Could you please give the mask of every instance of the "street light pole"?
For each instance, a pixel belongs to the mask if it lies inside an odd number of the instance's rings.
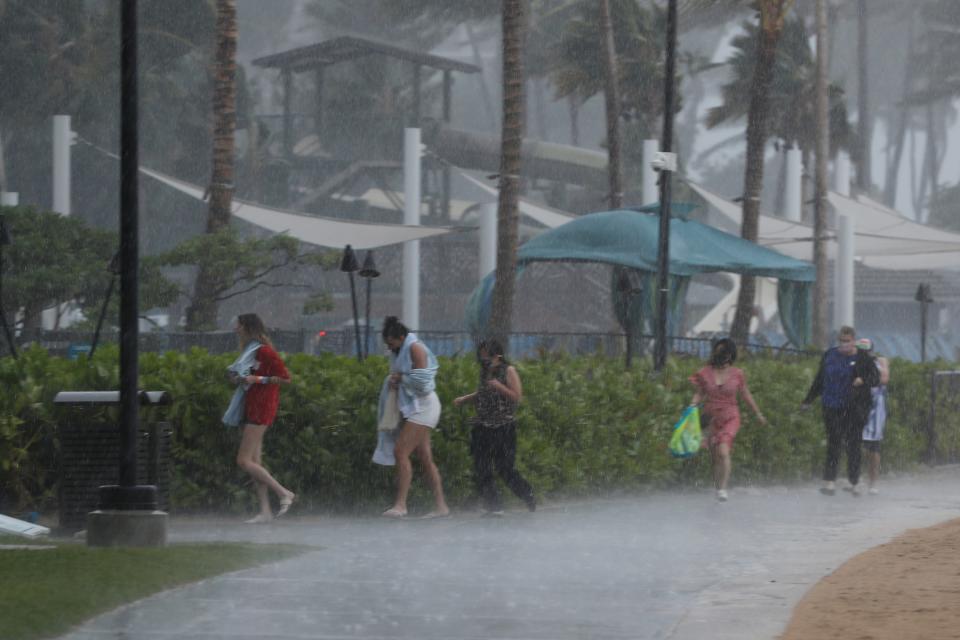
[[[366,302],[364,337],[363,354],[365,358],[369,355],[369,343],[372,285],[372,280],[381,274],[376,268],[372,249],[368,250],[362,268],[359,272],[359,275],[366,280]]]
[[[930,303],[934,302],[931,292],[929,284],[923,283],[919,285],[915,295],[915,300],[921,303],[921,362],[926,362],[927,323],[928,313],[928,307]]]
[[[120,254],[118,250],[114,255],[109,264],[107,269],[110,274],[110,279],[96,327],[89,354],[87,359],[92,359],[97,348],[103,323],[115,285],[116,279],[120,272]]]
[[[360,342],[360,333],[357,301],[354,277],[354,273],[360,268],[354,251],[349,243],[344,250],[340,267],[341,271],[348,273],[349,278],[354,324],[354,330],[356,346],[356,354],[358,361],[362,362],[363,358],[363,354]]]
[[[7,322],[6,313],[3,304],[2,288],[3,270],[3,247],[11,244],[11,237],[5,223],[4,216],[0,214],[0,320],[2,323],[6,341],[12,357],[16,360],[18,356],[15,343],[9,326]]]
[[[654,369],[659,372],[665,367],[668,350],[667,321],[669,285],[669,247],[672,171],[676,169],[672,153],[675,94],[675,53],[677,34],[677,0],[669,0],[667,18],[667,29],[663,129],[661,145],[664,155],[660,157],[662,163],[660,167],[660,212],[658,246],[656,342],[654,358]]]

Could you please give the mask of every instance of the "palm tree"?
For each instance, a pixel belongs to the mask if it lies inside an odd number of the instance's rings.
[[[743,216],[741,234],[744,239],[756,242],[758,237],[760,194],[763,178],[764,149],[767,136],[767,118],[769,110],[769,92],[774,73],[777,47],[784,25],[786,15],[794,0],[759,0],[757,4],[759,23],[757,57],[750,94],[750,102],[747,118],[747,146],[744,185]],[[756,289],[755,279],[751,277],[742,277],[731,335],[735,341],[745,342],[748,335]]]
[[[215,234],[229,227],[234,184],[234,136],[236,125],[236,57],[237,35],[236,0],[216,0],[216,50],[214,68],[213,114],[214,122],[211,181],[206,233]],[[187,311],[187,330],[198,330],[216,325],[218,306],[214,293],[222,284],[225,275],[215,270],[209,261],[201,260],[196,278],[193,299]]]
[[[602,57],[603,61],[607,135],[609,187],[609,204],[612,209],[618,209],[622,207],[623,190],[620,163],[620,149],[621,145],[620,128],[620,104],[614,34],[611,20],[609,0],[598,0],[600,11],[600,30],[603,41]]]
[[[490,320],[490,335],[499,338],[505,345],[510,332],[513,303],[518,241],[518,199],[520,186],[521,150],[525,121],[525,98],[524,49],[527,4],[526,0],[502,0],[503,85],[503,106],[500,173],[499,184],[497,238],[497,259]]]

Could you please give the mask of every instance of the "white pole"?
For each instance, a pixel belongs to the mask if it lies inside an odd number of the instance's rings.
[[[419,225],[421,206],[421,137],[419,128],[404,128],[404,225]],[[420,330],[420,246],[418,240],[406,241],[403,248],[402,311],[402,322],[412,329]]]
[[[654,171],[651,165],[651,162],[659,150],[659,143],[657,139],[645,139],[643,142],[642,177],[642,205],[652,204],[659,201],[658,176],[658,172]]]
[[[802,152],[797,148],[792,147],[786,150],[786,184],[784,201],[785,205],[783,215],[787,220],[798,222],[802,221]]]
[[[71,117],[66,115],[54,115],[53,120],[53,210],[67,217],[71,214],[71,168],[70,147],[72,142],[71,123]]]
[[[0,192],[0,206],[11,206],[11,207],[19,205],[19,192]]]
[[[854,279],[854,257],[855,251],[854,238],[855,224],[853,219],[846,215],[837,215],[837,248],[835,266],[836,275],[835,284],[835,298],[834,302],[836,326],[846,325],[854,327],[854,298],[855,294]]]
[[[834,165],[834,183],[833,190],[841,195],[850,197],[851,170],[851,165],[849,155],[843,151],[838,152]]]
[[[479,247],[478,274],[480,281],[496,269],[497,235],[497,212],[498,206],[495,202],[481,205],[480,212]]]

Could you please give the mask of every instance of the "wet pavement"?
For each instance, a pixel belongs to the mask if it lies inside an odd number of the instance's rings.
[[[821,497],[813,483],[797,487],[733,488],[729,503],[717,503],[710,492],[645,494],[627,498],[546,504],[534,514],[516,510],[497,520],[468,513],[441,520],[388,521],[380,518],[295,517],[269,525],[245,525],[226,520],[172,519],[170,541],[243,541],[316,545],[317,551],[272,565],[229,574],[156,595],[92,620],[64,637],[69,640],[202,639],[296,639],[561,640],[572,639],[769,640],[783,632],[795,604],[810,587],[849,558],[904,531],[960,517],[960,467],[948,467],[916,475],[886,478],[880,495],[856,498],[840,490],[835,497]]]

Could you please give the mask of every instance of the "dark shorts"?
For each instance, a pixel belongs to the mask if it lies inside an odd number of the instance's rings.
[[[880,453],[882,441],[872,440],[863,440],[863,446],[866,451],[874,453]]]

